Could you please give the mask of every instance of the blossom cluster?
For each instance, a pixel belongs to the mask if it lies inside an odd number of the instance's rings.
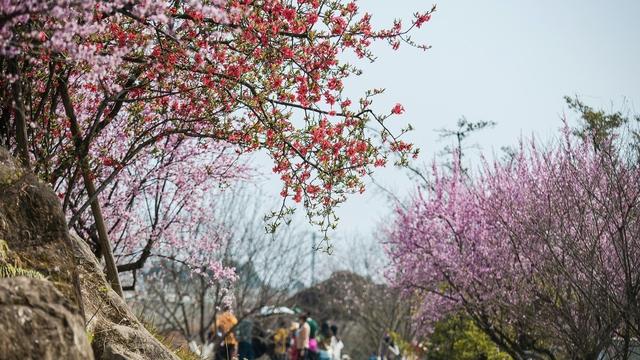
[[[2,25],[2,52],[3,56],[18,56],[30,65],[22,78],[27,79],[44,95],[55,75],[67,76],[76,112],[85,130],[102,131],[116,118],[122,117],[132,136],[147,141],[178,133],[185,135],[220,139],[236,145],[241,153],[265,149],[274,160],[274,171],[280,174],[284,183],[282,195],[295,203],[304,201],[310,216],[328,217],[330,209],[345,199],[345,194],[364,190],[361,177],[377,166],[385,165],[390,152],[403,158],[418,151],[397,138],[384,124],[386,117],[404,112],[400,103],[385,115],[373,113],[371,106],[372,93],[357,101],[344,97],[344,79],[360,71],[338,59],[343,51],[354,51],[358,56],[374,59],[369,47],[374,40],[388,41],[396,48],[401,41],[419,48],[407,35],[412,29],[423,25],[435,9],[417,15],[409,27],[404,29],[398,20],[390,29],[374,30],[369,13],[361,15],[355,2],[327,1],[260,1],[162,2],[121,0],[116,2],[32,1],[10,1],[3,6],[2,14],[11,20]],[[30,122],[36,137],[43,138],[48,127],[61,138],[72,138],[59,103],[44,96],[41,105],[53,107]],[[377,126],[379,138],[368,130]],[[98,137],[90,132],[86,137]]]
[[[234,163],[229,149],[237,155],[263,150],[274,160],[273,170],[282,178],[283,207],[274,213],[273,227],[300,202],[304,205],[310,220],[326,231],[335,225],[333,210],[348,194],[364,190],[363,175],[397,157],[401,163],[418,151],[389,130],[385,120],[404,111],[400,103],[388,111],[375,112],[371,100],[379,91],[369,91],[359,100],[344,96],[344,79],[361,73],[357,68],[342,61],[341,54],[350,50],[360,57],[374,60],[370,45],[379,39],[397,49],[401,43],[420,48],[428,48],[411,40],[409,34],[426,23],[435,9],[415,14],[408,27],[397,21],[386,29],[373,29],[370,14],[362,14],[356,2],[333,0],[201,0],[179,1],[126,0],[107,1],[43,0],[4,0],[0,6],[0,55],[10,66],[1,65],[0,90],[14,108],[2,109],[12,125],[25,117],[28,148],[34,171],[53,185],[70,214],[71,225],[91,235],[93,221],[84,213],[89,203],[79,172],[81,162],[87,158],[112,235],[117,237],[118,249],[133,250],[144,239],[168,238],[169,244],[179,238],[155,223],[151,233],[143,199],[179,199],[158,207],[159,219],[173,219],[176,206],[184,200],[194,217],[199,216],[192,202],[224,178],[234,179],[239,170],[213,175],[205,168],[224,168]],[[9,137],[6,143],[15,148],[21,143]],[[74,136],[73,121],[78,124],[80,134]]]

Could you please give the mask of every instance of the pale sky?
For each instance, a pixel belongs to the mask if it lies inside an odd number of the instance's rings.
[[[553,136],[561,124],[560,119],[563,113],[573,117],[564,104],[563,95],[577,95],[587,104],[612,110],[625,109],[636,114],[640,113],[640,1],[551,0],[513,1],[444,0],[436,3],[438,10],[430,22],[414,35],[415,39],[433,46],[427,53],[404,46],[397,53],[384,46],[374,47],[379,60],[373,64],[359,63],[365,74],[347,84],[349,94],[355,97],[367,88],[384,87],[388,91],[373,103],[380,109],[387,110],[397,102],[403,103],[406,113],[395,120],[400,124],[411,123],[416,129],[406,138],[422,149],[419,163],[430,162],[445,143],[438,141],[436,130],[444,127],[453,128],[458,118],[464,115],[469,121],[488,120],[498,122],[497,126],[472,138],[487,152],[499,152],[502,146],[516,144],[521,135],[547,139]],[[347,241],[352,237],[371,238],[381,221],[389,221],[390,205],[372,185],[365,194],[353,196],[337,211],[342,219],[334,240],[338,252],[348,249]],[[375,25],[388,25],[395,18],[409,19],[416,10],[430,8],[433,2],[416,0],[360,0],[360,7],[372,13]],[[377,173],[376,180],[403,196],[408,195],[414,186],[407,180],[406,171],[392,168]],[[276,179],[265,182],[265,189],[277,196],[280,186]]]

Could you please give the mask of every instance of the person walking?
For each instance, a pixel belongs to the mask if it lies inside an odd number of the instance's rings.
[[[298,360],[298,356],[297,343],[296,341],[299,330],[299,324],[296,322],[292,322],[292,323],[289,329],[289,336],[290,334],[289,341],[289,360]]]
[[[253,339],[253,323],[250,319],[244,318],[236,327],[237,331],[238,349],[238,358],[244,360],[254,360]]]
[[[288,332],[286,328],[286,324],[284,320],[280,320],[279,325],[275,332],[273,337],[274,341],[275,349],[274,347],[275,358],[278,360],[286,360],[287,344]]]
[[[317,352],[318,360],[331,360],[330,352],[330,344],[331,334],[329,324],[324,320],[321,325],[320,331],[316,337],[318,348]]]
[[[342,341],[338,336],[338,327],[334,324],[329,328],[331,328],[330,351],[331,360],[341,360],[341,350],[343,349],[344,345]]]
[[[309,338],[309,353],[308,355],[311,360],[318,360],[318,347],[317,338],[318,328],[318,324],[311,316],[311,312],[306,312],[307,319],[307,323],[310,329]]]
[[[393,340],[389,334],[385,334],[385,336],[383,339],[383,344],[381,354],[381,360],[393,360],[400,357],[400,351],[399,347],[395,344]]]
[[[299,317],[300,323],[300,327],[296,336],[296,348],[298,351],[298,360],[310,360],[309,342],[310,338],[310,327],[307,322],[307,318],[308,318],[306,314],[301,314]]]
[[[238,344],[235,336],[233,330],[238,322],[236,317],[232,314],[230,305],[224,305],[222,313],[216,316],[215,324],[217,337],[223,339],[219,345],[215,357],[216,360],[230,360],[236,358]]]

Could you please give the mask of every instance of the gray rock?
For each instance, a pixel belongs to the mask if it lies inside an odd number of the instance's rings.
[[[0,294],[0,359],[13,359],[130,359],[178,360],[172,352],[150,334],[130,310],[122,298],[112,291],[103,274],[103,267],[82,239],[70,236],[59,200],[50,187],[37,179],[35,175],[21,168],[18,162],[4,149],[0,147],[0,265],[8,265],[42,274],[48,280],[38,280],[22,278],[1,279]],[[93,352],[85,353],[88,337],[92,338],[91,345]],[[80,346],[75,354],[72,349],[69,344]]]
[[[88,322],[86,330],[95,335],[92,344],[96,359],[112,360],[129,359],[178,360],[176,356],[150,333],[135,316],[123,300],[109,286],[102,271],[102,267],[86,243],[73,233],[71,236],[72,246],[78,264],[79,280],[81,290],[83,305]]]
[[[0,147],[0,240],[4,241],[10,253],[7,257],[9,262],[17,264],[21,268],[37,271],[47,277],[65,297],[80,306],[79,291],[77,284],[77,274],[75,270],[76,265],[74,259],[65,218],[58,198],[53,191],[50,186],[38,180],[36,176],[20,167],[17,162],[5,149]]]
[[[60,359],[79,360],[94,359],[93,352],[86,333],[82,317],[77,306],[66,298],[52,283],[46,280],[22,277],[0,279],[0,335],[0,359],[48,359],[55,360]]]

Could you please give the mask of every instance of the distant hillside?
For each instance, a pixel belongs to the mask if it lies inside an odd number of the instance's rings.
[[[311,287],[305,288],[294,295],[287,300],[287,305],[293,308],[295,307],[305,311],[310,311],[317,320],[330,319],[353,320],[352,308],[349,306],[349,297],[366,288],[373,286],[377,286],[367,279],[355,273],[347,271],[341,271],[332,274],[329,278]]]
[[[366,359],[373,353],[378,353],[383,336],[390,331],[397,331],[406,324],[406,313],[398,311],[401,307],[397,294],[384,285],[378,284],[360,275],[346,271],[341,271],[333,274],[326,280],[298,292],[288,300],[288,306],[311,312],[313,318],[320,323],[326,321],[339,326],[339,334],[345,345],[343,353],[350,355],[352,359]]]

